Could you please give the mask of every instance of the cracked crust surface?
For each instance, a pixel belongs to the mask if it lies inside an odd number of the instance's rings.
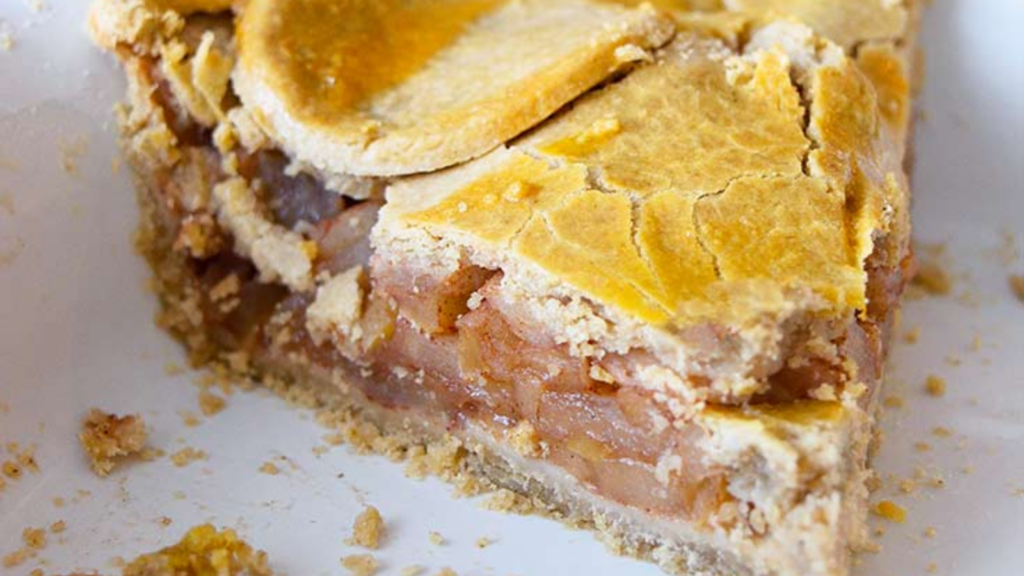
[[[361,1],[339,4],[329,0],[251,0],[238,23],[240,64],[234,78],[240,97],[295,156],[327,172],[380,176],[430,171],[476,157],[534,125],[589,88],[632,63],[649,57],[647,50],[665,42],[671,34],[671,24],[650,11],[625,9],[581,0],[505,2],[486,0]]]

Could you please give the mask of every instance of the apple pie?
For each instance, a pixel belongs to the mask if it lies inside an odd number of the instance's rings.
[[[907,167],[919,2],[915,0],[629,1],[567,0],[97,0],[89,18],[94,41],[117,56],[127,73],[127,99],[119,110],[124,146],[138,178],[142,220],[137,243],[153,267],[163,326],[183,341],[197,364],[219,363],[237,375],[306,394],[348,416],[403,454],[445,454],[446,473],[513,494],[570,523],[593,528],[615,551],[651,560],[679,574],[836,576],[848,573],[850,550],[866,544],[868,454],[888,339],[912,265]]]

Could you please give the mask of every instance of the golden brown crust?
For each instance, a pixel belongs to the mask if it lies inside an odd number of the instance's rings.
[[[635,11],[579,0],[504,3],[491,0],[403,1],[346,3],[340,12],[335,3],[251,0],[238,23],[240,62],[234,80],[242,100],[294,156],[327,172],[378,176],[430,171],[476,157],[533,126],[584,91],[637,60],[648,57],[647,49],[663,44],[671,33],[671,24],[649,11]]]

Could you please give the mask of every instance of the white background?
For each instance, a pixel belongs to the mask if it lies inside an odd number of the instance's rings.
[[[344,573],[338,558],[354,551],[342,543],[363,501],[380,507],[393,534],[380,554],[387,575],[410,563],[455,568],[460,575],[520,575],[657,576],[655,567],[611,556],[588,535],[542,519],[504,516],[480,510],[474,501],[451,499],[448,488],[437,481],[406,480],[399,465],[335,448],[318,458],[311,450],[324,434],[307,415],[263,394],[234,394],[226,411],[194,428],[184,427],[179,410],[197,411],[194,375],[167,376],[164,365],[182,360],[179,348],[153,326],[154,299],[142,289],[146,271],[129,246],[137,215],[132,188],[124,169],[113,174],[110,160],[118,156],[110,107],[123,93],[122,77],[112,59],[91,48],[82,29],[87,2],[47,0],[43,12],[31,12],[28,0],[0,0],[0,33],[13,36],[14,50],[0,54],[0,441],[37,445],[42,472],[9,484],[0,495],[0,556],[19,547],[22,528],[66,520],[68,530],[41,553],[47,574],[81,568],[115,574],[111,558],[136,555],[176,540],[187,527],[206,521],[232,526],[270,553],[275,569],[296,576]],[[905,525],[885,524],[879,553],[860,557],[859,576],[922,576],[933,562],[939,575],[1006,576],[1024,574],[1024,496],[1012,494],[1024,487],[1024,304],[1012,300],[1006,278],[1011,271],[1024,275],[1024,259],[1007,262],[999,256],[1004,232],[1015,234],[1017,252],[1024,251],[1024,4],[1018,0],[937,0],[928,12],[922,41],[927,57],[927,81],[918,121],[914,219],[920,242],[948,242],[949,266],[958,276],[953,297],[908,301],[903,328],[921,327],[920,341],[895,345],[889,385],[908,405],[884,416],[885,442],[876,464],[883,477],[905,478],[919,465],[944,476],[946,488],[899,495],[890,480],[882,493],[909,509]],[[179,469],[166,460],[129,466],[103,482],[90,475],[75,440],[77,422],[94,405],[120,412],[141,412],[153,427],[152,443],[171,452],[186,444],[209,452],[210,460]],[[928,397],[921,388],[929,372],[947,377],[950,392],[942,399]],[[256,472],[260,463],[285,454],[298,466],[274,477]],[[936,438],[929,432],[939,424],[955,430],[953,439]],[[429,530],[439,531],[450,543],[440,548],[427,542]],[[8,572],[20,576],[40,564],[36,560]],[[473,545],[483,535],[497,542],[482,551]],[[58,495],[69,501],[62,509],[51,504]],[[157,523],[162,515],[174,520],[166,529]],[[928,442],[929,452],[915,450],[915,442]],[[982,349],[970,349],[976,335]]]

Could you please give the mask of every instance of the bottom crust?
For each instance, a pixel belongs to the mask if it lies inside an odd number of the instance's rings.
[[[272,357],[270,353],[252,357],[220,348],[204,325],[194,281],[195,275],[186,256],[173,248],[174,221],[161,207],[158,185],[141,181],[139,197],[142,219],[136,239],[137,248],[148,260],[154,273],[155,290],[163,306],[157,322],[185,343],[194,365],[212,365],[226,378],[252,380],[290,400],[320,410],[322,423],[341,429],[341,436],[357,449],[407,461],[410,475],[421,477],[429,472],[454,484],[462,495],[495,492],[489,506],[503,511],[544,514],[577,528],[588,528],[615,553],[655,562],[670,573],[702,576],[802,574],[845,575],[848,557],[847,542],[855,545],[864,535],[863,519],[866,510],[865,467],[870,421],[851,423],[843,486],[830,496],[831,502],[819,503],[797,512],[807,515],[820,514],[822,506],[832,512],[839,533],[815,533],[814,519],[798,520],[778,539],[753,554],[720,533],[697,532],[684,523],[667,521],[595,495],[571,475],[553,465],[521,455],[510,445],[496,441],[491,434],[470,424],[452,428],[441,416],[404,413],[377,405],[336,372],[292,358]],[[775,569],[764,564],[773,554],[788,555],[787,546],[819,545],[826,539],[838,548],[806,566]]]

